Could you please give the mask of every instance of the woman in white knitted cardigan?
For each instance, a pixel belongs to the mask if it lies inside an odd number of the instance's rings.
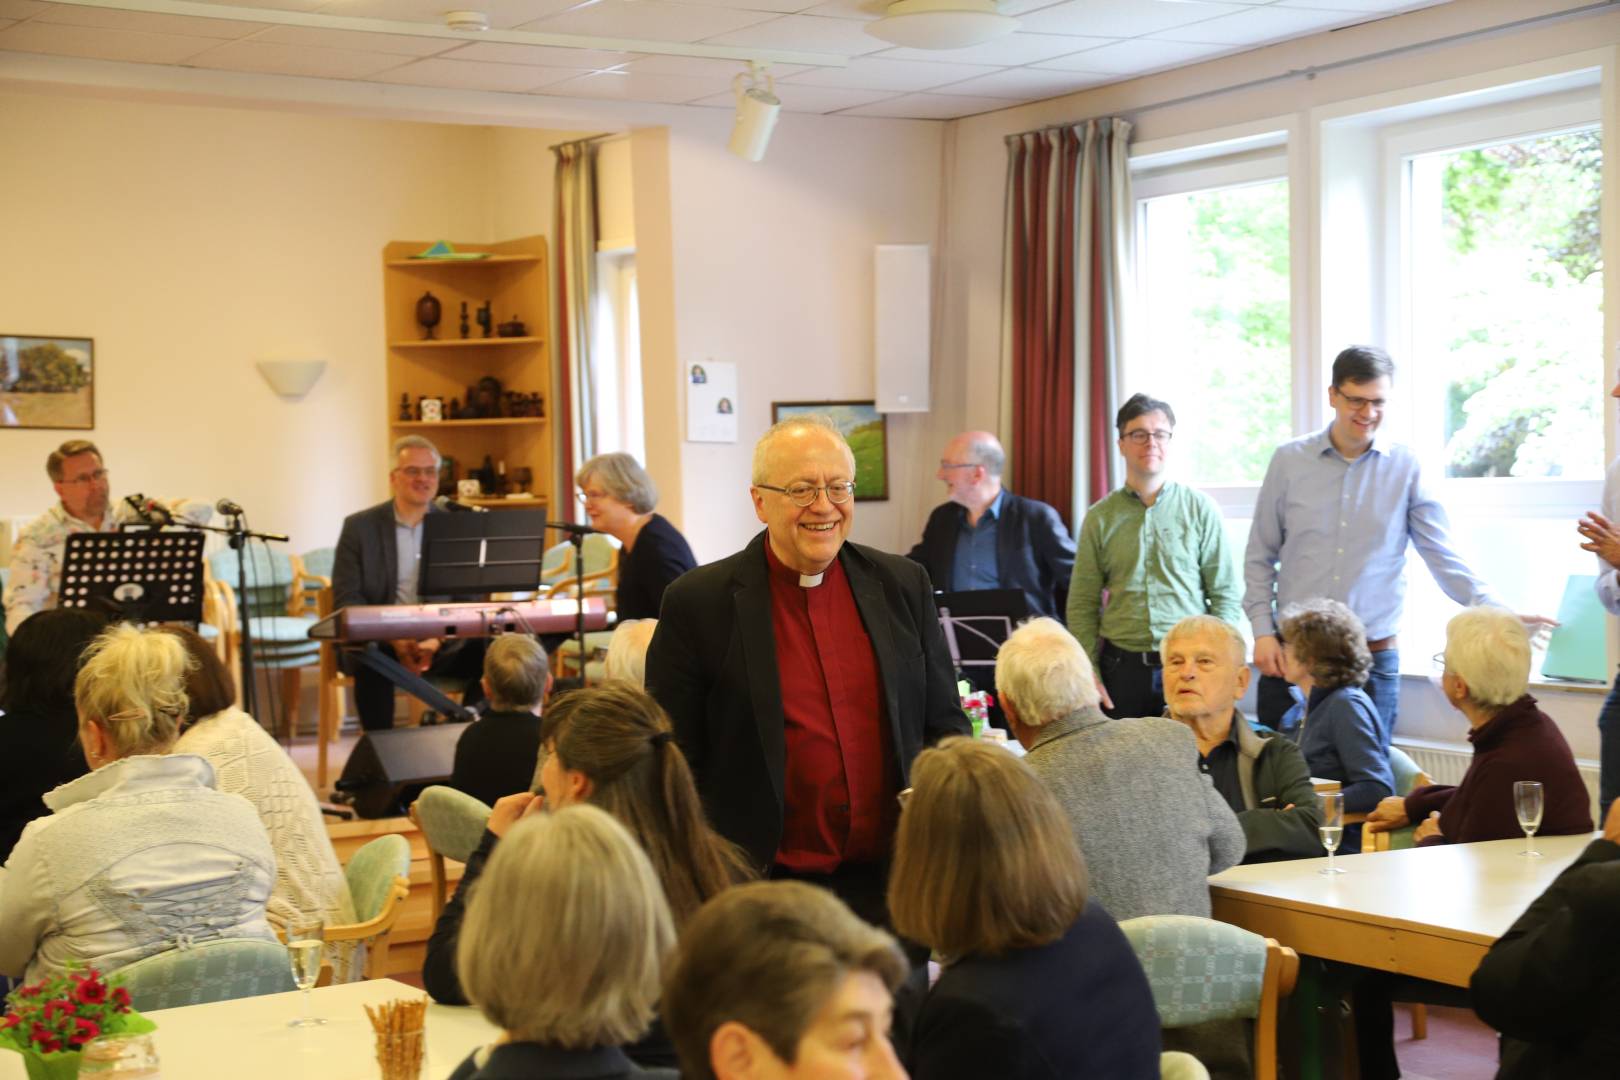
[[[213,765],[218,790],[242,795],[255,807],[270,838],[276,861],[276,875],[267,913],[270,923],[279,929],[318,922],[333,924],[354,922],[354,913],[343,871],[328,835],[314,791],[291,758],[257,721],[234,705],[235,693],[232,678],[215,651],[194,632],[184,627],[166,628],[183,642],[194,663],[186,678],[190,710],[175,751],[200,755]]]

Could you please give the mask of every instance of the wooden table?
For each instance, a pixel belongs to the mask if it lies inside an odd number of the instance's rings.
[[[1359,854],[1334,858],[1346,874],[1320,875],[1325,858],[1238,866],[1210,878],[1214,917],[1275,939],[1303,954],[1465,987],[1489,947],[1598,834],[1535,838],[1541,858],[1524,857],[1524,839]]]
[[[298,1029],[286,1026],[302,1009],[298,991],[152,1012],[148,1014],[157,1025],[154,1036],[165,1080],[304,1080],[372,1080],[380,1075],[375,1062],[372,1029],[362,1006],[396,999],[424,997],[424,992],[394,980],[383,979],[311,990],[311,1012],[328,1020],[325,1025]],[[433,1005],[427,1011],[427,1057],[421,1073],[423,1080],[442,1080],[476,1047],[495,1041],[500,1032],[474,1008]],[[0,1051],[0,1080],[22,1080],[26,1075],[19,1056]]]

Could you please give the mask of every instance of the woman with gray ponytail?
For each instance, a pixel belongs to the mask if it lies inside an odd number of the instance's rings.
[[[51,814],[28,824],[0,875],[0,974],[23,975],[30,982],[63,972],[70,966],[94,966],[106,973],[160,951],[226,938],[276,940],[264,913],[275,875],[275,862],[265,830],[251,804],[239,796],[218,792],[212,767],[197,755],[171,753],[187,710],[186,675],[191,662],[181,642],[169,633],[119,626],[102,633],[88,649],[74,685],[79,737],[90,772],[44,795]]]

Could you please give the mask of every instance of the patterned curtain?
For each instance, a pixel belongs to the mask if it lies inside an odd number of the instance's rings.
[[[556,146],[554,232],[558,269],[555,277],[558,324],[554,333],[555,383],[552,400],[564,404],[552,412],[559,426],[556,485],[557,503],[550,511],[566,520],[575,501],[565,496],[572,491],[576,466],[597,453],[595,431],[596,399],[590,354],[596,282],[597,227],[595,182],[596,144],[588,139]]]
[[[1112,419],[1116,403],[1132,214],[1127,157],[1130,123],[1117,119],[1102,119],[1008,137],[1009,162],[1003,285],[1003,427],[1012,462],[1011,484],[1017,493],[1047,502],[1075,527],[1085,508],[1115,486]]]

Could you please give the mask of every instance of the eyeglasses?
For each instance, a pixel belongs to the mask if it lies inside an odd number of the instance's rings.
[[[62,484],[75,484],[96,483],[107,479],[109,475],[109,470],[102,468],[78,477],[61,480]]]
[[[940,470],[948,470],[977,467],[977,463],[968,462],[960,463],[946,461],[942,459],[939,463]]]
[[[1121,438],[1138,446],[1145,446],[1150,439],[1156,443],[1162,445],[1169,442],[1173,437],[1173,432],[1168,430],[1160,430],[1148,431],[1143,428],[1123,434]]]
[[[1334,387],[1333,392],[1347,405],[1355,412],[1359,412],[1370,407],[1376,411],[1383,411],[1388,403],[1384,398],[1370,399],[1348,394]]]
[[[407,466],[400,466],[397,471],[410,478],[426,478],[437,477],[441,471],[438,466],[429,467]]]
[[[610,497],[608,493],[594,490],[588,491],[582,490],[576,494],[576,499],[583,505],[587,505],[593,501],[599,501]]]
[[[1446,668],[1446,656],[1444,651],[1435,654],[1430,658],[1436,670],[1443,672]]]
[[[824,491],[829,502],[833,504],[841,504],[849,502],[853,497],[856,485],[854,481],[833,481],[824,486],[819,486],[805,482],[799,482],[783,487],[757,483],[755,487],[785,494],[797,507],[808,507],[815,503],[820,493]]]

